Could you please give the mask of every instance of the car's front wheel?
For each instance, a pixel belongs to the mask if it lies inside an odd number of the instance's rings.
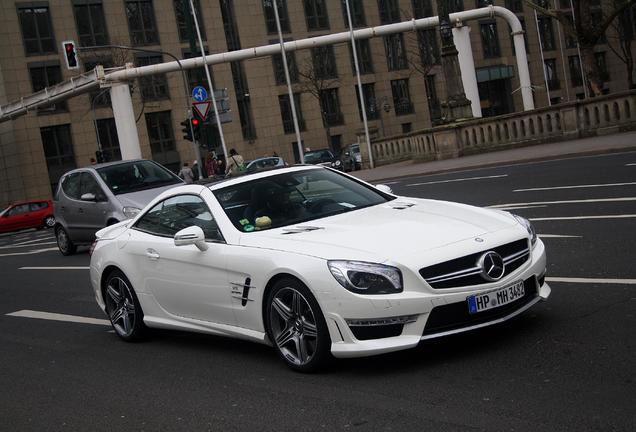
[[[268,334],[277,352],[290,368],[298,371],[305,372],[315,371],[324,365],[330,357],[330,347],[331,343],[326,323],[318,304],[308,288],[299,281],[291,278],[278,280],[268,295],[266,301],[266,323]]]
[[[132,341],[140,339],[143,335],[145,328],[143,321],[143,312],[139,302],[130,282],[124,274],[118,270],[114,270],[107,278],[104,289],[104,300],[106,308],[106,312],[110,320],[112,326],[118,336],[126,341]]]
[[[72,241],[64,228],[60,226],[56,230],[56,237],[58,248],[63,255],[67,256],[72,255],[76,252],[77,248]]]

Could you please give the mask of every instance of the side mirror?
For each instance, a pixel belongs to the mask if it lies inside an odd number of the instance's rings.
[[[86,193],[82,195],[81,195],[80,199],[83,201],[96,201],[96,198],[95,194],[91,193]]]
[[[379,184],[374,186],[379,190],[382,192],[390,194],[393,194],[392,189],[388,186],[383,184]]]
[[[204,251],[208,249],[208,245],[205,241],[205,236],[203,230],[198,226],[191,226],[177,232],[174,237],[174,242],[175,246],[195,245],[200,251]]]

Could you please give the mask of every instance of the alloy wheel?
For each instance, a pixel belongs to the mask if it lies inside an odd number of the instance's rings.
[[[60,228],[57,232],[57,240],[58,246],[60,250],[62,253],[66,253],[68,251],[69,247],[69,240],[65,230]]]
[[[121,336],[125,338],[130,337],[135,329],[136,312],[135,303],[131,290],[126,281],[119,277],[115,277],[110,279],[106,288],[105,295],[106,309],[114,329]]]
[[[273,340],[285,358],[294,365],[301,366],[308,364],[316,353],[318,342],[318,334],[314,312],[309,302],[300,292],[293,288],[288,287],[279,290],[271,300],[269,317]]]
[[[55,224],[55,219],[53,216],[49,216],[44,220],[44,224],[46,228],[52,228]]]

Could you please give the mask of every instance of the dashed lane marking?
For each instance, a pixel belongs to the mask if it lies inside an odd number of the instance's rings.
[[[590,284],[619,284],[636,285],[636,279],[623,279],[601,278],[576,278],[554,277],[545,277],[546,281],[551,282],[575,283]]]
[[[607,198],[589,199],[567,200],[551,201],[529,202],[514,203],[500,204],[488,206],[488,208],[505,209],[524,208],[520,206],[529,206],[528,208],[532,208],[531,206],[543,206],[555,204],[573,204],[588,203],[611,202],[627,202],[636,201],[636,197],[619,197],[617,198]]]
[[[91,268],[88,266],[61,266],[57,267],[53,266],[48,266],[32,267],[26,266],[24,267],[20,267],[19,270],[88,270]]]
[[[0,249],[9,249],[18,248],[33,247],[46,245],[51,244],[55,244],[58,242],[54,241],[50,241],[52,242],[46,242],[33,244],[29,244],[11,245],[0,246]]]
[[[529,218],[530,221],[542,221],[565,220],[577,220],[600,219],[613,219],[632,218],[636,218],[636,214],[625,214],[621,215],[608,215],[586,216],[560,217],[555,217],[533,218]]]
[[[107,320],[71,315],[28,310],[23,310],[6,314],[9,316],[57,321],[98,325],[111,326],[110,322]]]
[[[25,252],[18,252],[6,254],[0,254],[0,257],[14,256],[27,255],[41,253],[49,251],[58,250],[57,246],[52,248],[49,248],[39,249],[31,251]]]
[[[510,210],[527,209],[540,208],[544,208],[548,206],[544,205],[529,205],[527,206],[520,206],[500,207],[492,207],[490,208],[495,208],[499,210]]]
[[[549,234],[538,234],[539,237],[543,239],[544,238],[582,238],[582,236],[571,235],[567,235]]]
[[[415,186],[435,184],[446,183],[457,182],[477,180],[485,179],[500,178],[509,176],[505,174],[506,175],[498,175],[486,176],[476,177],[462,178],[446,180],[443,180],[427,182],[408,184],[405,186]]]
[[[626,164],[626,166],[636,166],[636,163],[628,163],[630,164]]]
[[[514,192],[540,191],[551,190],[573,189],[582,188],[587,188],[608,187],[625,186],[632,185],[636,185],[636,182],[627,182],[625,183],[621,183],[599,184],[577,185],[563,186],[556,186],[548,187],[536,188],[518,189],[512,191]]]

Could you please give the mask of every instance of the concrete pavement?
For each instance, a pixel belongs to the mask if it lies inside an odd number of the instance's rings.
[[[525,147],[465,156],[457,158],[418,163],[411,161],[406,161],[370,169],[353,172],[353,175],[363,180],[373,182],[401,177],[423,175],[449,171],[541,160],[549,160],[574,155],[599,154],[632,149],[636,150],[636,132],[625,133],[587,138]]]

